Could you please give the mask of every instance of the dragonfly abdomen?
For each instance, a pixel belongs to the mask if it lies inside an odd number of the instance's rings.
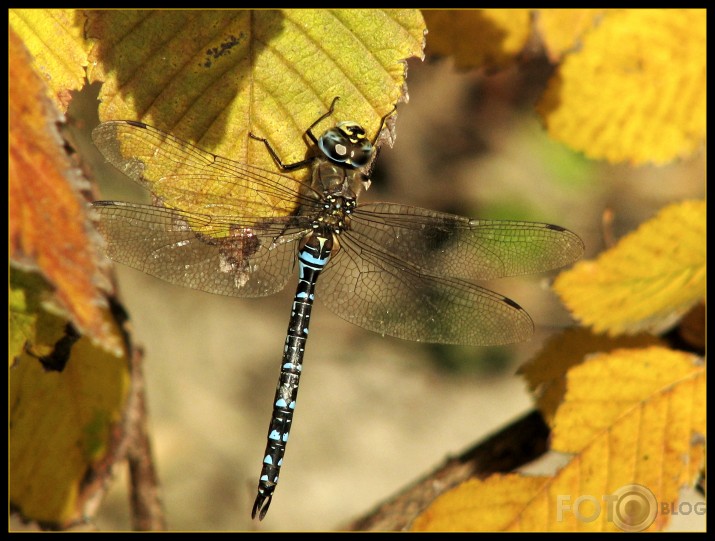
[[[291,426],[298,393],[298,389],[314,296],[315,285],[319,275],[329,260],[333,245],[332,234],[325,235],[314,233],[308,237],[298,255],[299,269],[299,279],[291,313],[281,366],[281,371],[274,401],[273,412],[269,426],[266,450],[258,486],[258,492],[252,511],[253,519],[257,514],[261,520],[267,512],[279,475]]]

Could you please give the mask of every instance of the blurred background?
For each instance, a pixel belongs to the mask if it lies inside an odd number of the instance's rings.
[[[320,283],[307,347],[299,400],[280,481],[266,519],[261,524],[250,519],[262,459],[295,281],[279,294],[261,299],[225,298],[172,286],[129,268],[116,265],[120,296],[130,315],[135,343],[144,346],[150,428],[168,523],[171,530],[333,530],[363,514],[410,483],[530,410],[533,402],[515,369],[533,356],[548,337],[573,323],[547,285],[556,273],[489,282],[488,287],[515,300],[529,312],[537,325],[532,341],[505,347],[481,348],[433,346],[385,338],[342,321],[320,302]],[[399,104],[394,148],[382,147],[370,188],[361,201],[394,201],[480,218],[544,221],[576,231],[585,242],[587,259],[599,254],[610,238],[618,239],[672,201],[704,197],[703,156],[664,167],[613,166],[588,160],[547,137],[532,109],[552,68],[536,57],[523,65],[492,76],[456,72],[448,60],[429,62],[409,61],[408,78],[409,103]],[[140,202],[148,198],[139,187],[110,167],[86,139],[81,152],[95,163],[102,198]],[[121,471],[98,515],[97,526],[104,531],[129,529],[126,472]],[[69,113],[83,119],[86,135],[96,124],[96,93],[83,95],[86,110]],[[612,213],[613,221],[604,227],[604,212]]]

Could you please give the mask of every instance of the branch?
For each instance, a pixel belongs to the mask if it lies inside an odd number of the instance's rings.
[[[470,478],[484,478],[491,474],[499,472],[509,472],[537,458],[547,451],[549,429],[538,411],[533,411],[459,456],[447,460],[444,465],[404,490],[365,516],[345,525],[343,529],[349,531],[399,531],[408,529],[415,517],[438,496]]]

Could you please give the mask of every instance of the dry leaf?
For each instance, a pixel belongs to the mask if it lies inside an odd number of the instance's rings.
[[[704,201],[687,201],[666,207],[653,219],[641,225],[637,231],[623,238],[615,247],[600,255],[596,261],[581,261],[571,269],[560,274],[554,284],[554,289],[576,318],[586,325],[592,326],[595,332],[607,332],[611,335],[630,334],[645,331],[657,334],[670,327],[696,303],[704,298],[706,270],[706,206]]]
[[[87,338],[83,338],[72,347],[72,357],[62,372],[45,371],[38,360],[24,354],[11,372],[10,383],[9,495],[11,504],[25,519],[34,520],[54,528],[64,528],[86,518],[86,507],[102,484],[107,481],[109,469],[116,459],[117,446],[122,433],[119,428],[129,386],[129,373],[126,359],[116,357],[92,345]]]
[[[64,310],[79,330],[101,343],[106,349],[122,352],[121,340],[112,325],[104,319],[102,307],[106,307],[104,296],[99,287],[110,289],[100,267],[104,262],[96,247],[100,238],[90,232],[91,228],[86,211],[86,202],[79,193],[83,181],[69,160],[55,123],[60,120],[58,114],[46,96],[44,85],[31,68],[32,64],[19,38],[11,30],[10,53],[10,92],[9,235],[11,264],[39,271],[54,289],[54,298],[59,307]]]
[[[124,408],[129,379],[123,341],[100,286],[109,287],[100,265],[104,261],[97,251],[98,236],[91,232],[84,198],[79,194],[84,182],[69,160],[57,127],[60,118],[19,37],[10,29],[10,165],[9,178],[10,304],[10,364],[17,359],[9,373],[10,396],[9,409],[9,503],[22,517],[56,529],[86,519],[89,504],[97,497],[107,480],[121,432],[118,427]]]
[[[705,370],[702,361],[693,356],[663,348],[652,347],[642,350],[621,350],[595,356],[569,371],[566,400],[556,414],[553,432],[553,450],[573,453],[572,460],[552,477],[528,477],[517,474],[494,475],[483,481],[470,481],[441,496],[415,520],[412,529],[422,531],[639,531],[644,529],[659,530],[665,526],[671,515],[658,515],[659,504],[676,502],[681,484],[692,482],[703,458],[705,430]]]

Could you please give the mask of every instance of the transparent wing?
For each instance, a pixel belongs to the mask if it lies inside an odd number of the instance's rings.
[[[300,206],[313,205],[319,198],[316,193],[303,183],[291,177],[215,155],[140,122],[128,121],[109,121],[101,124],[94,129],[92,135],[95,145],[117,169],[149,190],[169,207],[196,211],[218,216],[260,216],[264,218],[279,217],[291,214]]]
[[[581,239],[569,230],[551,224],[513,221],[478,220],[405,205],[385,203],[359,205],[353,214],[349,234],[356,243],[411,264],[426,274],[451,276],[472,280],[484,280],[540,272],[568,265],[582,256],[584,249]]]
[[[464,280],[432,276],[423,272],[415,266],[370,245],[356,242],[351,234],[343,234],[340,238],[341,249],[333,258],[318,281],[316,294],[332,311],[345,320],[380,334],[421,342],[472,345],[495,345],[522,341],[529,338],[533,332],[533,322],[524,310],[511,300]]]
[[[217,294],[242,297],[255,297],[269,295],[282,289],[293,272],[296,253],[295,241],[301,239],[309,230],[299,225],[302,219],[298,217],[286,217],[269,221],[252,218],[241,221],[236,218],[208,216],[171,209],[113,201],[97,201],[92,206],[99,218],[98,228],[107,242],[107,255],[112,259],[174,284]]]

